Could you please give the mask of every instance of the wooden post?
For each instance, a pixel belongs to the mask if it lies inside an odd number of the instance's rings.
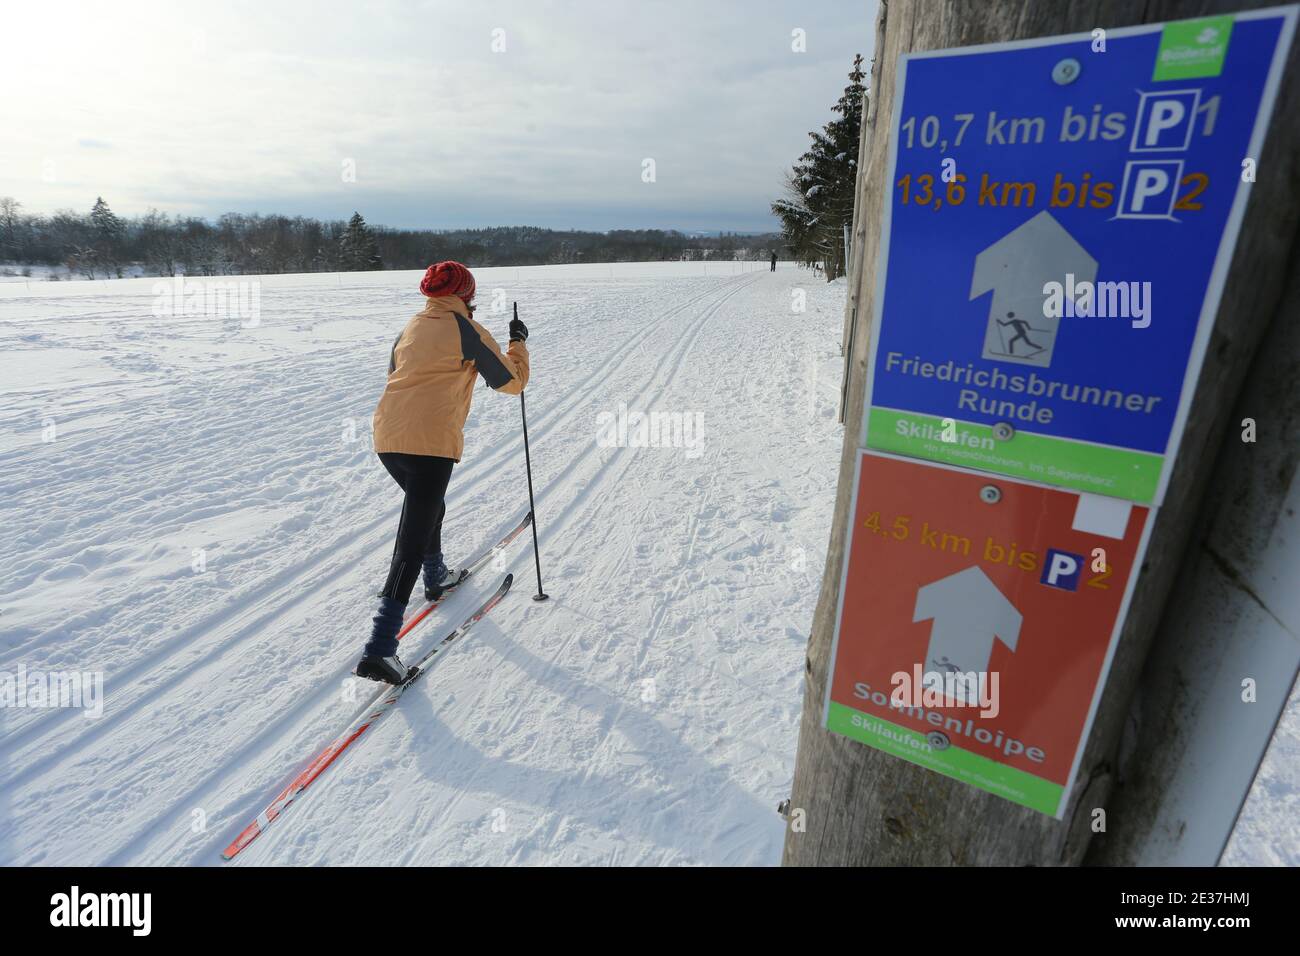
[[[882,0],[869,94],[872,107],[862,133],[867,152],[856,220],[866,228],[854,251],[856,310],[842,457],[829,552],[806,658],[806,683],[790,817],[783,857],[786,865],[1078,865],[1090,846],[1092,810],[1106,807],[1113,787],[1121,734],[1172,585],[1196,530],[1195,520],[1213,468],[1206,450],[1220,448],[1247,370],[1268,326],[1281,317],[1284,281],[1295,260],[1300,209],[1300,125],[1293,120],[1300,108],[1299,43],[1292,47],[1258,171],[1168,492],[1161,508],[1064,820],[1060,822],[824,730],[821,719],[845,544],[846,522],[864,400],[865,370],[879,250],[879,222],[892,185],[884,181],[897,60],[900,53],[1072,33],[1232,12],[1271,5],[1250,0],[1103,0],[1085,5],[1012,0],[954,4],[943,0]]]

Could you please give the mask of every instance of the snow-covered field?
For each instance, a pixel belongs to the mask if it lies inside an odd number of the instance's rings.
[[[837,421],[844,286],[764,264],[678,264],[478,270],[480,319],[503,340],[512,299],[532,330],[533,378],[527,392],[547,603],[536,604],[527,535],[509,552],[516,590],[238,862],[254,864],[777,863],[784,831],[775,804],[789,793],[802,693],[802,658],[825,555],[842,431]],[[401,496],[368,447],[370,414],[382,388],[391,341],[420,303],[416,272],[258,278],[259,317],[156,314],[155,279],[0,286],[0,594],[0,669],[103,674],[102,716],[74,709],[0,708],[0,864],[215,864],[225,844],[356,708],[350,679],[391,551]],[[479,388],[450,494],[445,539],[451,564],[493,540],[527,508],[518,400]],[[601,447],[601,424],[625,411],[690,416],[702,436],[694,447]],[[474,579],[406,642],[425,648],[500,580],[497,572]],[[806,290],[807,312],[795,313],[793,288]]]
[[[805,646],[825,555],[842,431],[837,422],[844,285],[765,265],[680,263],[478,270],[481,320],[503,340],[512,299],[531,328],[534,377],[527,390],[548,603],[536,604],[528,535],[517,540],[505,565],[472,581],[408,639],[407,655],[441,636],[512,570],[515,590],[273,828],[237,860],[242,864],[461,863],[776,864],[784,831],[774,807],[790,792]],[[153,279],[0,285],[0,676],[78,673],[103,690],[79,708],[0,707],[0,864],[215,864],[228,841],[348,719],[373,686],[349,679],[390,555],[401,497],[369,448],[369,418],[383,385],[391,340],[420,303],[416,273],[260,277],[224,290],[226,314],[167,314]],[[446,539],[452,564],[492,542],[527,508],[517,400],[479,388],[450,494]],[[1294,865],[1300,691],[1291,702],[1222,862]],[[667,413],[700,437],[691,447],[607,447],[622,414]]]

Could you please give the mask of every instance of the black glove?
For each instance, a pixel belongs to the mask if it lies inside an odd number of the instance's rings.
[[[509,325],[509,340],[513,342],[517,341],[526,342],[529,334],[528,328],[522,321],[517,318],[513,318]]]

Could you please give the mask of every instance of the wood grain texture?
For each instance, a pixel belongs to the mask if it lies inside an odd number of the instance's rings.
[[[863,131],[866,159],[859,173],[856,311],[843,450],[829,552],[807,652],[806,681],[791,808],[803,811],[804,831],[786,830],[784,865],[1078,865],[1089,847],[1091,809],[1105,806],[1116,778],[1113,769],[1121,731],[1170,589],[1188,546],[1213,465],[1211,450],[1219,448],[1248,367],[1268,326],[1280,316],[1284,280],[1297,240],[1300,203],[1300,109],[1296,45],[1292,51],[1187,426],[1163,508],[1159,512],[1133,600],[1064,820],[1060,822],[824,730],[821,719],[845,544],[846,523],[864,396],[866,357],[877,279],[881,211],[891,192],[885,178],[897,59],[901,53],[1054,35],[1239,11],[1270,4],[1238,0],[1057,2],[1041,0],[882,0],[869,91],[870,105]]]

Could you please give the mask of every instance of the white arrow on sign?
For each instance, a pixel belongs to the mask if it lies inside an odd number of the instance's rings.
[[[999,639],[1014,652],[1024,617],[977,565],[918,588],[913,621],[933,620],[924,668],[925,673],[987,673],[995,639]]]
[[[1060,317],[1044,315],[1044,284],[1054,281],[1065,284],[1067,274],[1072,274],[1076,283],[1095,281],[1098,263],[1053,216],[1044,210],[976,255],[969,299],[993,292],[982,358],[1046,367],[1050,365]]]

